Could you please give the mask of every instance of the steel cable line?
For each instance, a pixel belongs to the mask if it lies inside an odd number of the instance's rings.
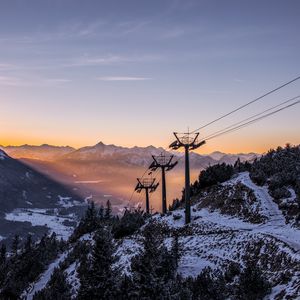
[[[300,76],[297,77],[287,82],[268,92],[250,101],[243,105],[242,105],[235,109],[227,113],[208,123],[192,131],[191,133],[195,133],[195,132],[207,127],[219,121],[248,106],[254,103],[279,90],[287,86],[300,79]]]
[[[209,140],[210,137],[215,135],[224,131],[232,128],[245,122],[255,118],[256,117],[260,116],[281,106],[297,99],[300,98],[300,95],[297,96],[292,98],[291,98],[267,109],[257,114],[255,114],[245,119],[231,125],[215,132],[204,137],[203,140]]]
[[[293,106],[300,103],[300,100],[285,106],[281,108],[269,113],[255,119],[235,127],[228,130],[226,130],[220,133],[218,133],[207,138],[206,139],[206,140],[210,140],[228,133],[235,131],[252,124],[257,122],[268,117],[277,113]]]

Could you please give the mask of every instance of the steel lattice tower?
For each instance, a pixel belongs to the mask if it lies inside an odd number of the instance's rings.
[[[159,184],[160,183],[155,183],[156,179],[154,178],[137,178],[138,183],[137,184],[135,188],[135,191],[139,193],[141,193],[142,190],[145,190],[146,200],[146,211],[148,215],[150,213],[149,194],[150,193],[154,192],[157,188]]]
[[[155,171],[159,168],[161,169],[162,175],[162,213],[165,214],[167,213],[167,207],[166,186],[166,171],[168,171],[172,169],[176,166],[178,162],[177,161],[173,163],[172,162],[174,155],[170,155],[162,153],[160,155],[156,156],[152,155],[153,161],[149,167],[150,171]]]
[[[182,133],[182,134],[174,132],[174,135],[176,139],[169,147],[175,150],[180,149],[178,148],[184,147],[185,151],[185,222],[186,224],[190,223],[191,219],[191,215],[190,192],[190,176],[189,155],[189,151],[194,150],[205,144],[205,141],[197,142],[197,141],[199,134],[198,132],[192,134],[188,132],[186,133]]]

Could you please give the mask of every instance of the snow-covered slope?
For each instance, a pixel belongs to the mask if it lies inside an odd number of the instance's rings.
[[[69,252],[70,251],[65,251],[67,252],[62,253],[55,261],[50,264],[46,270],[39,278],[36,282],[31,285],[24,291],[22,295],[23,299],[30,300],[32,300],[35,293],[43,289],[46,285],[50,279],[53,272],[55,268],[59,266],[60,263],[65,260],[67,256]]]
[[[248,187],[253,190],[256,196],[260,203],[261,208],[265,216],[267,216],[267,222],[258,226],[254,226],[254,231],[268,234],[279,239],[288,244],[296,251],[300,252],[300,230],[293,227],[290,224],[286,224],[285,218],[282,213],[278,206],[274,200],[269,194],[267,186],[260,187],[253,183],[249,176],[249,172],[244,172],[239,174],[236,178],[225,183],[226,184],[234,184],[240,182],[244,184]]]
[[[22,207],[26,208],[39,207],[46,208],[60,206],[60,197],[68,197],[79,200],[81,199],[67,188],[18,160],[12,158],[1,151],[0,154],[1,159],[0,160],[0,211],[7,211]]]
[[[184,222],[184,209],[178,209],[165,216],[157,214],[151,218],[163,228],[163,240],[166,246],[170,247],[175,231],[179,236],[179,241],[182,246],[182,256],[179,263],[178,272],[185,277],[191,276],[196,277],[204,268],[209,266],[214,269],[221,269],[230,264],[237,264],[242,268],[247,257],[253,257],[272,285],[272,293],[265,299],[300,299],[300,231],[285,222],[285,219],[265,187],[260,187],[253,183],[247,172],[243,172],[223,184],[222,186],[233,187],[241,183],[252,190],[256,197],[260,210],[266,217],[262,223],[250,223],[241,217],[223,214],[219,210],[207,208],[201,206],[202,197],[194,200],[192,208],[192,223],[186,226]],[[142,250],[142,235],[143,227],[139,232],[116,242],[117,247],[116,254],[117,260],[114,266],[126,275],[131,276],[131,259]],[[79,283],[77,274],[78,262],[74,262],[66,269],[68,280],[72,285],[75,296]],[[89,234],[81,238],[92,245],[93,240]],[[46,272],[48,279],[53,268],[52,264]],[[40,279],[33,287],[40,286]]]
[[[9,221],[25,222],[29,222],[33,226],[43,226],[47,227],[50,234],[55,232],[58,238],[62,238],[64,240],[68,239],[72,233],[77,222],[76,223],[77,218],[73,214],[67,215],[62,216],[62,215],[55,214],[55,210],[49,210],[52,212],[50,213],[45,209],[17,209],[12,212],[5,214],[5,219]],[[73,223],[73,226],[68,225]]]
[[[0,234],[6,241],[7,245],[11,245],[11,240],[16,233],[23,238],[30,233],[34,239],[40,238],[47,230],[47,228],[51,231],[57,231],[59,228],[59,235],[66,239],[70,234],[76,224],[74,221],[75,217],[70,217],[69,214],[83,210],[84,200],[73,191],[18,160],[12,158],[0,150]]]

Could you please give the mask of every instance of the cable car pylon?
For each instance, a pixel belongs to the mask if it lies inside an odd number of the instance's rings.
[[[149,168],[152,172],[157,170],[159,168],[161,169],[162,177],[162,213],[165,214],[167,213],[167,206],[166,185],[166,171],[172,170],[177,164],[178,163],[177,161],[172,163],[172,161],[174,157],[174,155],[169,155],[162,152],[161,154],[156,156],[152,154],[153,161],[149,167]]]
[[[177,133],[175,132],[173,133],[176,139],[173,143],[171,143],[169,147],[173,149],[174,150],[176,150],[182,147],[185,149],[185,223],[187,224],[191,222],[191,215],[190,192],[190,176],[189,155],[189,151],[194,150],[198,148],[206,143],[204,140],[199,142],[197,141],[199,134],[199,132],[194,133],[190,133],[189,131],[186,133]]]
[[[138,183],[137,184],[135,188],[135,190],[137,193],[141,193],[143,189],[144,191],[145,189],[146,203],[146,213],[149,214],[150,212],[149,193],[150,193],[154,192],[157,188],[159,184],[159,183],[154,182],[156,181],[156,179],[151,177],[149,178],[137,178]]]

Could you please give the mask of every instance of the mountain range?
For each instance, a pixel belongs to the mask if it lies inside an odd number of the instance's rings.
[[[0,146],[6,153],[15,158],[19,158],[36,159],[44,161],[52,161],[69,159],[84,160],[98,160],[109,159],[120,160],[126,163],[131,164],[147,166],[151,160],[151,155],[159,155],[162,153],[167,153],[172,154],[177,157],[181,157],[183,155],[181,152],[167,151],[160,147],[149,146],[145,147],[141,147],[135,146],[130,148],[119,146],[112,144],[107,145],[102,142],[100,142],[93,146],[87,146],[76,149],[69,146],[56,146],[45,144],[38,146],[33,145],[9,146]],[[250,161],[259,155],[255,153],[249,153],[229,154],[216,151],[207,155],[201,155],[195,152],[191,153],[191,158],[193,162],[205,165],[212,164],[217,162],[234,163],[239,157],[241,161],[249,160]]]
[[[49,161],[54,160],[59,157],[65,154],[67,154],[75,150],[74,148],[67,146],[61,146],[63,147],[44,144],[37,146],[24,144],[26,145],[16,146],[1,146],[0,144],[0,148],[4,150],[6,153],[15,158],[32,158],[41,160],[45,160]]]
[[[184,161],[183,153],[171,151],[167,152],[162,148],[158,148],[153,146],[141,147],[136,146],[131,148],[112,145],[106,145],[102,141],[93,146],[88,146],[77,149],[68,146],[62,147],[47,145],[33,146],[29,145],[0,147],[9,155],[41,173],[67,187],[81,197],[93,200],[98,203],[104,203],[109,198],[115,206],[122,206],[130,200],[143,203],[143,199],[139,198],[134,195],[132,200],[130,196],[136,184],[136,178],[143,174],[152,161],[152,155],[159,155],[162,153],[169,155],[174,155],[174,161],[178,159],[178,165],[171,171],[167,175],[167,189],[169,204],[175,198],[181,196],[181,187],[184,181]],[[227,154],[219,152],[215,152],[209,155],[201,155],[191,151],[190,156],[191,180],[195,180],[198,176],[200,171],[210,165],[214,165],[223,162],[233,164],[239,157],[241,161],[247,160],[252,161],[259,155],[254,153],[244,154]],[[153,194],[151,206],[155,209],[160,210],[160,192]],[[160,174],[156,172],[157,181],[160,181]]]

